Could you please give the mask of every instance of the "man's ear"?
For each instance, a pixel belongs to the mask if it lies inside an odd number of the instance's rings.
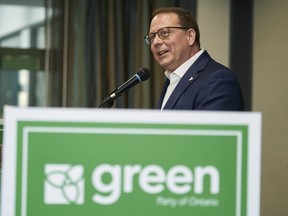
[[[196,33],[194,29],[190,28],[189,30],[188,28],[187,35],[189,43],[189,46],[192,46],[194,43],[196,39]]]

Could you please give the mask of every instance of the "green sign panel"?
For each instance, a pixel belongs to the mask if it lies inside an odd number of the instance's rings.
[[[102,215],[135,215],[139,216],[156,215],[240,216],[259,216],[259,184],[260,156],[260,114],[250,114],[174,112],[145,111],[83,110],[28,109],[23,111],[13,108],[6,110],[5,121],[9,122],[12,115],[11,127],[5,127],[5,134],[14,134],[15,139],[5,139],[4,144],[8,148],[4,156],[4,164],[2,200],[2,215],[13,216]],[[198,121],[199,116],[211,119],[210,123]],[[257,160],[250,161],[251,153]],[[223,121],[225,117],[231,120]],[[254,127],[256,133],[251,133]]]

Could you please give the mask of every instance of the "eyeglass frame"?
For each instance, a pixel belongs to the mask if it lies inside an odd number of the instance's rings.
[[[156,33],[161,40],[168,38],[170,35],[170,30],[168,29],[173,28],[187,30],[191,28],[187,27],[183,27],[179,26],[180,27],[173,27],[169,26],[167,27],[163,27],[157,30],[156,32],[147,34],[148,35],[144,36],[145,42],[149,45],[151,45],[152,44],[154,39],[155,39],[156,35]],[[159,33],[164,29],[167,28],[168,35],[166,37],[164,34],[164,36]],[[153,37],[151,40],[151,36],[153,35]]]

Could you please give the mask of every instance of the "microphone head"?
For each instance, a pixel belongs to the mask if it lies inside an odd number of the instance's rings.
[[[150,75],[150,71],[146,68],[140,68],[139,72],[137,74],[139,77],[141,81],[142,82],[143,81],[147,81],[145,80],[149,79]]]

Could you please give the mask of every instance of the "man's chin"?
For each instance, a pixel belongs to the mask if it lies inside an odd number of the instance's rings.
[[[165,70],[172,71],[173,71],[173,70],[170,64],[164,63],[166,64],[162,63],[159,63],[161,67],[165,69]]]
[[[159,63],[161,67],[165,68],[165,70],[168,66],[169,68],[169,64],[165,61],[160,61]]]

